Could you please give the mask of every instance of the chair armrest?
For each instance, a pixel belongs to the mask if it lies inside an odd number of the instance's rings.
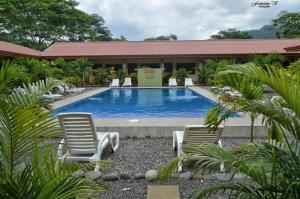
[[[223,149],[221,139],[219,140],[218,141],[218,145],[221,149],[222,147]]]
[[[58,149],[58,150],[57,154],[59,158],[62,158],[63,156],[63,151],[64,143],[64,139],[62,139],[59,144]]]

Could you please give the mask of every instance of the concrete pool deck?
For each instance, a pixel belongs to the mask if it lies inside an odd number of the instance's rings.
[[[171,137],[174,130],[183,130],[185,125],[199,125],[204,124],[204,118],[95,118],[95,124],[98,131],[103,131],[107,132],[111,131],[115,131],[119,132],[121,137],[135,137],[139,138],[150,137]],[[249,137],[250,131],[250,120],[248,116],[243,116],[239,118],[230,118],[226,121],[224,125],[224,129],[222,137]],[[53,108],[56,109],[64,106],[78,101],[96,94],[106,91],[111,88],[106,87],[104,88],[100,88],[61,100],[57,101],[53,103]],[[255,121],[254,134],[257,137],[266,137],[266,129],[261,122],[261,118],[259,118]],[[211,100],[216,102],[216,99],[214,95],[206,89],[196,86],[189,88],[197,93],[202,95]]]

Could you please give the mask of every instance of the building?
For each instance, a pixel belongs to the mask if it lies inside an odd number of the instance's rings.
[[[201,66],[206,59],[212,59],[216,60],[227,59],[234,59],[240,63],[248,62],[250,57],[256,54],[266,55],[272,52],[277,52],[282,54],[287,57],[288,61],[293,61],[300,58],[300,39],[236,39],[232,40],[189,40],[167,41],[102,41],[80,42],[56,42],[43,52],[40,52],[13,44],[11,47],[3,47],[9,49],[6,55],[20,56],[18,55],[49,59],[63,58],[66,60],[71,60],[81,58],[86,58],[94,63],[94,67],[115,67],[123,70],[127,73],[135,72],[136,68],[145,66],[157,68],[162,68],[168,72],[173,72],[180,68],[186,68],[190,73],[192,77],[195,77],[195,69]],[[7,42],[0,42],[0,52],[5,52],[1,46],[3,44],[8,45]]]
[[[0,42],[0,60],[6,59],[9,58],[21,57],[25,57],[40,58],[41,52],[36,50],[19,45],[7,42],[1,41]]]

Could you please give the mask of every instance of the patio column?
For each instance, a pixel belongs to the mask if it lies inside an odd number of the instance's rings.
[[[175,75],[176,73],[176,67],[177,63],[175,62],[173,62],[172,65],[172,74]]]
[[[164,62],[162,59],[160,63],[160,68],[164,70],[165,69]]]
[[[127,63],[123,63],[122,66],[123,71],[127,76],[128,74],[128,68]]]

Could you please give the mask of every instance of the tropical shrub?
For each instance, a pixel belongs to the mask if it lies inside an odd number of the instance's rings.
[[[63,82],[52,78],[48,78],[38,82],[24,85],[19,89],[12,90],[9,95],[4,95],[7,89],[3,89],[0,94],[0,129],[0,198],[59,198],[63,199],[76,198],[92,198],[91,193],[95,191],[101,191],[104,187],[97,182],[92,180],[75,176],[73,172],[80,168],[80,165],[74,164],[66,165],[66,161],[61,162],[56,153],[57,143],[49,142],[49,139],[55,138],[59,135],[60,131],[57,127],[59,124],[55,118],[50,117],[51,112],[43,107],[49,102],[42,95],[54,87],[62,84]],[[13,75],[22,76],[17,74],[16,70],[8,68],[1,69],[6,70],[5,75],[0,74],[0,82],[5,82],[7,86],[12,84],[10,79]]]
[[[281,68],[283,63],[286,59],[284,56],[276,52],[273,52],[265,56],[261,55],[254,55],[252,59],[252,62],[256,65],[261,67],[266,70],[268,66],[273,66]]]
[[[94,70],[94,75],[96,84],[98,84],[105,85],[107,82],[106,77],[107,79],[107,70],[103,68],[98,68]]]
[[[138,78],[137,73],[130,73],[129,77],[131,77],[132,85],[133,85],[137,86],[138,84]]]
[[[181,68],[177,70],[176,73],[176,79],[178,79],[180,84],[183,85],[185,81],[185,77],[186,78],[188,77],[188,73],[186,69],[185,68]]]
[[[252,64],[234,65],[228,67],[222,74],[240,74],[254,80],[259,81],[273,89],[284,103],[275,102],[267,98],[244,101],[241,105],[245,109],[251,110],[262,115],[268,120],[277,124],[278,133],[282,135],[283,140],[279,141],[272,139],[255,144],[243,146],[244,150],[240,150],[232,151],[221,148],[213,144],[205,144],[195,147],[196,153],[190,154],[185,154],[169,163],[160,171],[160,179],[169,179],[177,169],[179,160],[186,162],[190,161],[192,155],[202,156],[202,158],[194,164],[197,172],[205,173],[216,172],[220,164],[224,164],[226,172],[230,175],[240,173],[245,175],[246,179],[238,181],[231,180],[206,187],[202,187],[192,195],[195,198],[202,198],[211,196],[216,193],[220,193],[229,198],[262,198],[267,199],[272,198],[276,199],[291,198],[300,198],[300,106],[299,102],[300,96],[300,76],[291,74],[288,70],[279,68],[275,66],[268,66],[267,70],[261,67],[251,63]]]
[[[166,72],[164,72],[163,75],[163,81],[162,79],[163,83],[164,84],[168,84],[169,78],[173,77],[172,76],[172,73]]]

